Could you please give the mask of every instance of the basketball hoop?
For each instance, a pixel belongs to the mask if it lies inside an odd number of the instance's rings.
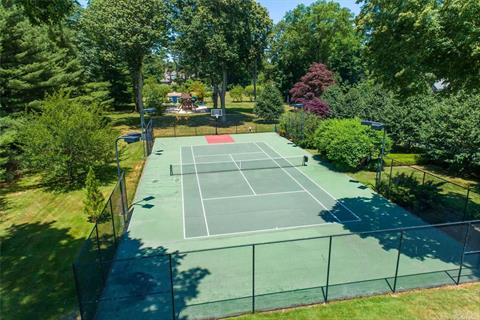
[[[218,119],[223,115],[222,110],[223,109],[211,109],[211,115],[213,118],[214,116],[216,120],[215,123],[215,134],[218,135]]]

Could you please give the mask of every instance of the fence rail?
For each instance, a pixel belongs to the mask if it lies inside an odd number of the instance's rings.
[[[109,277],[108,281],[115,290],[108,290],[90,300],[80,299],[81,304],[95,307],[101,318],[115,317],[115,312],[124,308],[141,312],[145,302],[156,301],[157,309],[149,315],[163,319],[180,319],[185,316],[194,319],[210,318],[324,302],[358,296],[400,291],[480,280],[480,220],[472,221],[390,229],[248,244],[225,247],[158,254],[107,261],[101,258],[93,261],[94,267],[88,264],[77,265],[79,270],[106,270],[103,274]],[[197,276],[203,272],[210,279],[201,289],[208,294],[199,301],[192,294],[204,279]],[[374,237],[381,245],[360,250],[352,244]],[[144,289],[139,274],[148,279],[149,288]],[[84,319],[92,319],[91,314],[85,314]],[[115,272],[108,271],[115,265]],[[83,284],[79,284],[80,292]]]

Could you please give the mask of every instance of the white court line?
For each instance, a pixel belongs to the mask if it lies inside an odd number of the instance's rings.
[[[200,158],[206,157],[223,156],[230,155],[230,153],[220,153],[220,154],[202,155],[196,155],[197,159]],[[254,154],[258,154],[262,153],[263,155],[263,152],[241,152],[239,153],[233,153],[233,155],[239,155]]]
[[[301,171],[298,168],[294,167],[296,170],[322,190],[334,200],[337,202],[348,211],[358,219],[358,221],[359,221],[363,220],[350,209],[347,207],[332,195],[326,190],[313,180],[307,175],[306,175]],[[266,142],[262,142],[264,143],[273,151],[279,155],[281,155],[275,149]],[[288,158],[285,158],[287,161],[289,163]],[[350,221],[345,221],[348,222]]]
[[[264,151],[265,154],[271,159],[275,162],[276,162],[279,167],[292,179],[306,192],[318,203],[326,210],[339,222],[341,222],[327,207],[309,192],[303,185],[299,183],[297,179],[294,178],[291,174],[278,164],[278,162],[268,154]],[[257,143],[255,143],[259,148],[263,150]]]
[[[193,151],[193,147],[191,145],[191,151],[193,159],[196,176],[197,184],[199,189],[199,193],[201,201],[202,209],[205,223],[206,227],[207,235],[210,235],[206,215],[205,209],[204,205],[202,192],[199,180],[199,175],[198,177],[197,169],[195,161],[195,156]]]
[[[235,160],[233,161],[240,162],[245,162],[245,163],[258,161],[265,160],[277,159],[280,160],[287,160],[291,158],[299,159],[299,157],[291,157],[285,158],[287,157],[282,157],[272,158],[267,156],[266,158],[247,159],[243,160]],[[229,161],[209,161],[207,162],[197,162],[197,165],[207,164],[230,163]],[[256,170],[263,169],[270,169],[277,168],[279,167],[274,167],[272,168],[255,168]],[[186,163],[182,165],[194,165],[194,163]],[[289,160],[288,162],[291,164],[291,163]],[[264,153],[263,153],[264,155],[266,154]]]
[[[256,192],[255,191],[246,177],[241,169],[238,165],[237,163],[231,154],[230,153],[230,157],[235,165],[238,169],[240,173],[246,182],[253,193],[255,196],[256,194]]]
[[[234,196],[222,197],[218,197],[208,198],[204,199],[204,201],[221,200],[231,199],[236,198],[241,198],[258,197],[274,195],[291,194],[300,193],[304,193],[306,192],[302,190],[298,190],[296,191],[274,192],[275,193],[266,193],[251,195],[242,195]]]
[[[183,169],[182,165],[180,169],[181,175],[181,188],[182,204],[182,208],[183,226],[183,234],[184,240],[186,237],[186,226],[185,209],[184,198],[184,194],[183,179],[184,181],[183,174]],[[182,147],[180,147],[180,163],[182,163]]]
[[[189,237],[185,238],[186,240],[191,239],[203,239],[219,237],[231,236],[245,234],[251,234],[268,232],[275,231],[279,231],[292,230],[309,228],[316,227],[324,226],[334,224],[337,222],[324,222],[324,223],[296,226],[287,227],[283,227],[277,228],[279,227],[265,229],[261,229],[249,231],[243,231],[228,233],[223,233],[215,234],[207,236],[201,236]],[[350,220],[346,221],[341,222],[343,223],[349,223],[360,222],[357,220]],[[174,241],[177,242],[179,241]],[[173,243],[175,242],[170,242]]]

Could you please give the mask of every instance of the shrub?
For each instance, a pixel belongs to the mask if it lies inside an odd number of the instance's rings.
[[[235,102],[240,102],[243,100],[243,96],[244,90],[242,86],[238,85],[235,85],[229,92],[230,96],[233,100]]]
[[[309,100],[304,99],[300,99],[296,100],[302,103],[303,103],[305,111],[312,113],[319,117],[323,118],[327,118],[330,113],[330,109],[327,103],[318,98],[314,98]]]
[[[197,97],[198,101],[204,101],[204,100],[207,95],[207,88],[205,84],[202,81],[198,80],[188,80],[186,84],[187,87],[189,91],[193,96]]]
[[[291,96],[293,101],[297,101],[297,99],[305,99],[310,100],[316,97],[319,98],[326,89],[328,87],[335,83],[332,72],[323,64],[319,63],[313,63],[310,67],[307,72],[293,87],[290,91]]]
[[[143,88],[145,107],[150,108],[156,108],[160,113],[163,109],[163,103],[167,100],[167,95],[170,91],[170,86],[163,84],[158,83],[154,78],[148,78],[145,82],[144,88]]]
[[[349,170],[356,169],[363,163],[374,157],[378,157],[380,153],[383,135],[382,131],[376,131],[367,126],[362,126],[359,119],[329,119],[321,122],[315,133],[315,143],[320,153],[335,164],[338,168]],[[390,149],[391,143],[387,136],[386,153]]]
[[[88,222],[99,222],[105,218],[101,216],[103,209],[105,200],[99,188],[99,183],[95,175],[94,170],[90,167],[86,178],[85,187],[84,211],[88,218]]]
[[[254,99],[254,86],[252,85],[247,85],[245,88],[244,92],[247,97],[248,97],[250,101],[253,101]],[[257,96],[261,94],[262,91],[263,93],[263,86],[257,84],[256,89]]]
[[[115,137],[115,133],[102,115],[99,107],[93,106],[86,107],[79,102],[70,99],[63,92],[49,97],[42,102],[42,113],[29,116],[22,124],[19,130],[19,141],[23,154],[22,161],[24,166],[41,174],[45,182],[60,182],[63,187],[69,184],[80,184],[89,167],[93,167],[109,163],[113,157],[113,144]]]
[[[289,112],[285,113],[280,117],[279,128],[280,134],[288,139],[301,146],[307,148],[315,148],[315,132],[320,123],[323,120],[314,114],[307,112]]]
[[[253,111],[257,117],[270,121],[276,121],[284,111],[283,100],[281,94],[274,84],[270,83],[265,86],[265,87],[262,93],[258,97]]]

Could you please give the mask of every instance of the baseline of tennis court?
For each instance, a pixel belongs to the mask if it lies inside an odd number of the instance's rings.
[[[184,238],[193,238],[285,229],[309,227],[332,223],[344,223],[357,222],[361,220],[353,211],[343,205],[319,185],[301,171],[301,166],[305,164],[303,156],[284,158],[265,142],[243,143],[188,146],[181,147],[181,164],[171,167],[171,174],[181,174],[183,206]],[[332,208],[337,208],[334,213]]]

